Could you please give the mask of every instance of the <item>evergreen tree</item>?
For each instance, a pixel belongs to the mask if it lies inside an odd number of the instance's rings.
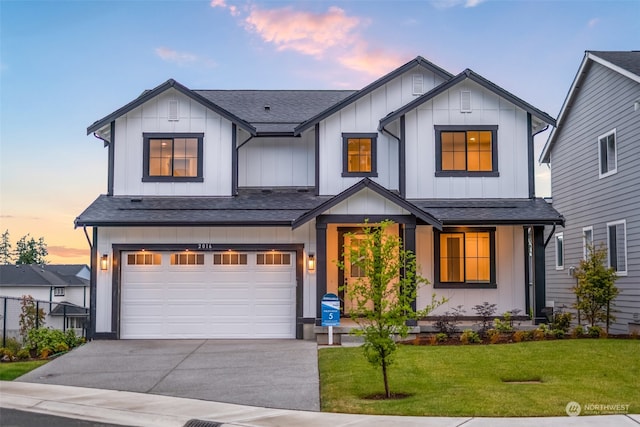
[[[11,249],[12,247],[10,240],[9,232],[7,229],[2,235],[0,239],[0,264],[8,265],[13,263],[13,257]]]
[[[17,241],[15,253],[16,259],[16,264],[47,264],[46,257],[48,254],[47,246],[42,236],[37,240],[36,240],[28,234]]]

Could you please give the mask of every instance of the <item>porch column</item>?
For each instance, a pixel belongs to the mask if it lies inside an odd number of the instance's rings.
[[[406,223],[401,225],[402,228],[401,233],[403,237],[403,242],[404,250],[411,251],[415,256],[416,252],[416,227],[415,223]],[[416,300],[414,299],[411,303],[411,307],[415,312],[417,308]],[[411,320],[408,322],[408,326],[417,326],[417,320]],[[400,273],[403,278],[405,277],[405,270],[403,266]]]
[[[316,301],[316,325],[321,326],[321,317],[322,313],[321,308],[321,303],[322,297],[327,293],[327,234],[327,224],[323,224],[316,221]]]
[[[534,299],[534,320],[536,324],[547,321],[543,310],[546,304],[546,289],[545,263],[544,226],[533,226],[533,266]]]

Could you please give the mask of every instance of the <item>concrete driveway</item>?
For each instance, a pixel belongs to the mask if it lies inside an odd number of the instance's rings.
[[[120,340],[116,341],[92,341],[72,351],[21,377],[19,381],[35,383],[65,385],[147,393],[274,408],[319,411],[319,385],[316,343],[302,340]]]

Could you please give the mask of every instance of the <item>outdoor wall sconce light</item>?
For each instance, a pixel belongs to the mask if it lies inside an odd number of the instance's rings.
[[[308,257],[308,270],[310,271],[314,271],[315,269],[315,255],[313,254],[309,254]]]
[[[103,254],[101,257],[100,262],[100,267],[103,271],[108,269],[108,256],[107,254]]]

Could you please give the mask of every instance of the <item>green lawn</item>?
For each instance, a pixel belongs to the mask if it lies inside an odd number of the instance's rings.
[[[0,380],[7,381],[11,381],[28,372],[48,362],[45,360],[38,360],[36,361],[14,362],[4,363],[0,363]]]
[[[372,400],[365,397],[384,392],[381,373],[364,359],[361,348],[327,348],[319,350],[319,362],[322,410],[332,412],[432,416],[559,416],[566,415],[565,408],[570,401],[586,404],[630,404],[629,413],[640,413],[640,340],[600,339],[584,339],[531,342],[497,345],[439,346],[400,346],[395,363],[389,371],[391,392],[412,395],[403,399],[383,400]],[[541,381],[538,383],[522,383],[531,380]]]

